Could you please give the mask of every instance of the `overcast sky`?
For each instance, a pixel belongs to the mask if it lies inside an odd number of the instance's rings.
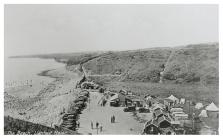
[[[5,56],[13,55],[34,54],[54,53],[87,51],[108,50],[129,50],[134,49],[156,47],[175,46],[193,43],[215,42],[218,41],[218,5],[5,5]]]

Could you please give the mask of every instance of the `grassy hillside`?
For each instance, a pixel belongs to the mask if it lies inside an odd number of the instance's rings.
[[[133,81],[150,82],[148,81],[154,82],[158,82],[159,80],[159,74],[163,69],[163,67],[167,60],[171,52],[171,49],[167,48],[168,49],[153,49],[144,51],[144,50],[133,51],[117,52],[112,52],[108,55],[99,57],[90,61],[89,61],[83,65],[86,70],[91,74],[117,74],[117,73],[121,75],[119,79],[119,80],[124,81]]]
[[[212,84],[214,85],[218,84],[218,72],[219,74],[218,67],[219,64],[218,59],[218,44],[199,44],[195,45],[189,45],[185,47],[177,48],[173,51],[165,65],[164,75],[164,79],[167,81],[173,81],[176,83],[191,83],[198,82],[204,85],[208,85]]]
[[[120,74],[120,77],[108,76],[90,76],[91,79],[98,82],[99,84],[103,84],[107,89],[118,91],[121,89],[129,90],[136,94],[140,95],[151,94],[166,97],[171,94],[172,94],[178,97],[184,97],[192,99],[196,101],[209,102],[214,101],[217,105],[219,101],[219,87],[218,83],[219,79],[219,72],[218,68],[219,64],[218,43],[214,43],[210,44],[198,44],[172,48],[159,48],[142,50],[119,52],[111,52],[110,54],[93,59],[83,64],[88,73],[92,75],[97,74],[101,75],[106,74]],[[160,79],[164,79],[162,83],[159,83]]]
[[[163,72],[163,81],[167,83],[174,83],[178,84],[183,83],[199,83],[203,85],[218,84],[218,43],[213,43],[211,44],[203,44],[189,45],[184,47],[168,48],[158,48],[152,49],[131,51],[117,52],[112,52],[108,54],[91,60],[87,62],[83,65],[89,74],[101,74],[99,75],[108,74],[120,74],[120,77],[115,80],[122,81],[149,82],[156,83],[160,81],[160,72],[164,71]]]

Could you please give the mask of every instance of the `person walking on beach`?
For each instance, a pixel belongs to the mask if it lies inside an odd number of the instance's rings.
[[[93,129],[93,122],[91,120],[91,129]]]

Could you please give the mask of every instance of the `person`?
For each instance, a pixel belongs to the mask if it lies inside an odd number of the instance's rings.
[[[93,129],[93,122],[91,120],[91,129]]]
[[[115,119],[113,114],[112,119],[112,123],[114,123],[114,119]]]
[[[113,114],[112,119],[112,123],[115,123],[115,116]]]
[[[100,131],[101,133],[103,128],[101,124],[100,129]]]
[[[77,127],[80,128],[80,122],[78,121],[77,123]]]
[[[96,128],[98,129],[99,124],[100,123],[96,122]]]

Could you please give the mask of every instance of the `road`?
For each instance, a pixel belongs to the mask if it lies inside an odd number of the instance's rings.
[[[128,134],[132,134],[136,135],[141,133],[143,129],[144,123],[138,121],[133,117],[132,113],[126,112],[123,111],[123,107],[111,107],[107,105],[103,107],[99,105],[98,104],[99,99],[100,100],[102,96],[100,93],[96,92],[90,92],[90,103],[88,103],[88,107],[80,114],[80,118],[79,123],[80,121],[80,127],[78,130],[79,133],[84,134],[95,134],[93,135],[99,134],[103,135],[104,134],[111,134],[121,135]],[[97,130],[95,125],[97,121],[103,128],[101,133],[100,130]],[[116,118],[116,122],[115,123],[111,123],[111,117],[113,114]],[[91,129],[91,121],[92,121],[94,125],[94,129]],[[152,114],[147,113],[150,118]]]

